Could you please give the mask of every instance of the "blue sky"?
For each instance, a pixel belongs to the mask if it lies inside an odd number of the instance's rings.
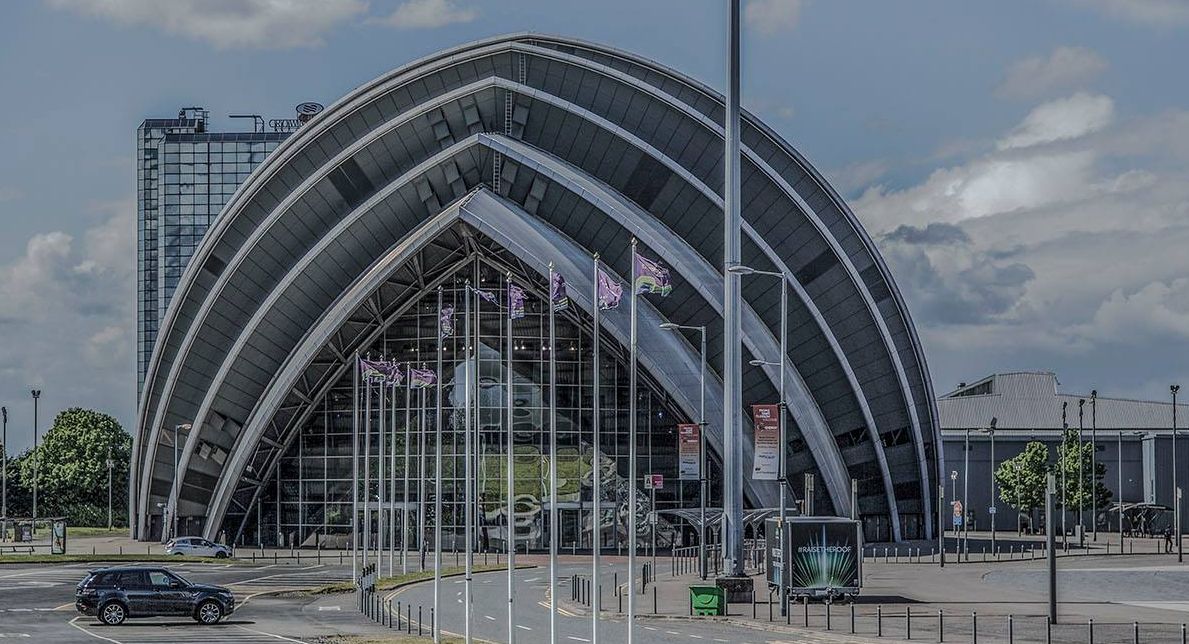
[[[832,178],[872,233],[896,275],[918,325],[939,392],[995,370],[1055,369],[1065,389],[1147,398],[1164,397],[1169,382],[1184,380],[1189,334],[1189,85],[1184,80],[1189,51],[1189,0],[1012,0],[983,4],[935,0],[745,0],[744,106],[758,113]],[[172,116],[182,106],[203,105],[212,111],[216,128],[241,128],[225,115],[243,111],[284,118],[304,99],[330,104],[352,88],[424,54],[482,37],[519,30],[577,36],[631,50],[721,87],[724,3],[717,0],[171,0],[29,0],[4,4],[0,30],[0,313],[0,402],[10,409],[10,445],[19,450],[30,442],[30,385],[42,386],[44,418],[74,403],[108,410],[129,426],[135,415],[133,132],[145,116]]]

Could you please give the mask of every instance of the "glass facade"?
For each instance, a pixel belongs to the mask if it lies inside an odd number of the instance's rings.
[[[138,203],[137,340],[138,394],[143,388],[143,381],[161,320],[183,272],[204,234],[236,189],[261,162],[287,137],[289,133],[261,132],[214,133],[207,131],[207,112],[198,107],[181,111],[177,119],[146,119],[137,130],[137,199]]]
[[[592,458],[592,352],[589,321],[567,311],[556,316],[557,384],[557,453],[550,452],[548,316],[539,294],[530,295],[526,318],[513,321],[513,364],[514,526],[518,548],[547,548],[550,459],[557,458],[561,548],[590,549],[592,533],[592,461],[602,464],[602,546],[610,550],[625,545],[629,492],[628,366],[618,345],[605,337],[601,347],[600,372],[601,419],[599,459]],[[348,372],[316,406],[265,485],[259,501],[245,513],[230,512],[223,526],[227,536],[242,544],[346,546],[351,524],[353,430],[352,377]],[[369,393],[360,386],[360,452],[359,481],[370,475],[371,512],[367,522],[378,533],[375,510],[381,497],[398,522],[406,512],[408,519],[396,532],[395,543],[415,544],[419,532],[432,539],[436,441],[436,389],[385,388],[382,403],[379,385]],[[484,302],[478,317],[478,427],[473,438],[479,546],[502,547],[505,542],[507,427],[506,313]],[[459,274],[444,287],[444,305],[455,307],[456,335],[443,342],[442,465],[443,546],[461,546],[464,522],[465,476],[464,392],[463,336],[464,286]],[[698,506],[698,481],[678,481],[676,423],[689,421],[640,372],[636,488],[641,546],[649,539],[650,494],[643,489],[643,476],[650,473],[664,475],[664,487],[654,494],[658,510]],[[370,348],[372,357],[383,356],[434,370],[438,347],[436,292],[430,292],[390,326]],[[658,546],[691,542],[693,530],[677,528],[663,512],[657,530]],[[502,297],[504,284],[496,270],[478,267],[482,286]],[[711,480],[719,480],[719,465],[711,462]],[[362,410],[370,406],[370,422],[364,422]],[[716,488],[708,505],[720,504]]]

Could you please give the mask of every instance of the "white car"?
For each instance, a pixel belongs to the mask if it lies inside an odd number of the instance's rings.
[[[166,542],[165,553],[171,555],[183,555],[204,557],[227,558],[233,554],[231,548],[225,545],[212,542],[201,537],[179,537]]]

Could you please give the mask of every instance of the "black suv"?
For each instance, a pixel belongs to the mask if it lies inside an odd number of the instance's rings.
[[[76,587],[76,608],[82,615],[97,616],[106,625],[119,625],[127,618],[188,615],[202,624],[215,624],[235,610],[235,599],[230,590],[222,587],[192,583],[165,568],[145,567],[110,567],[93,571]]]

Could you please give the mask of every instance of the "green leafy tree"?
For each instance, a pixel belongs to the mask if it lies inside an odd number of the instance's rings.
[[[1105,471],[1105,464],[1099,461],[1092,466],[1094,444],[1083,440],[1079,446],[1077,430],[1072,428],[1065,430],[1062,443],[1058,448],[1058,458],[1054,473],[1057,479],[1058,493],[1056,501],[1072,511],[1091,510],[1094,506],[1096,488],[1097,508],[1105,508],[1112,499],[1112,492],[1104,485]]]
[[[108,477],[107,458],[112,458],[113,509],[116,523],[126,522],[127,485],[132,438],[112,416],[88,409],[73,408],[60,412],[36,450],[21,456],[19,465],[21,487],[31,494],[35,468],[38,485],[38,516],[66,516],[73,525],[106,525]]]
[[[1046,479],[1049,470],[1049,451],[1047,446],[1040,442],[1033,441],[1028,443],[1020,454],[999,464],[994,475],[1001,500],[1021,513],[1028,515],[1035,510],[1044,506]]]

